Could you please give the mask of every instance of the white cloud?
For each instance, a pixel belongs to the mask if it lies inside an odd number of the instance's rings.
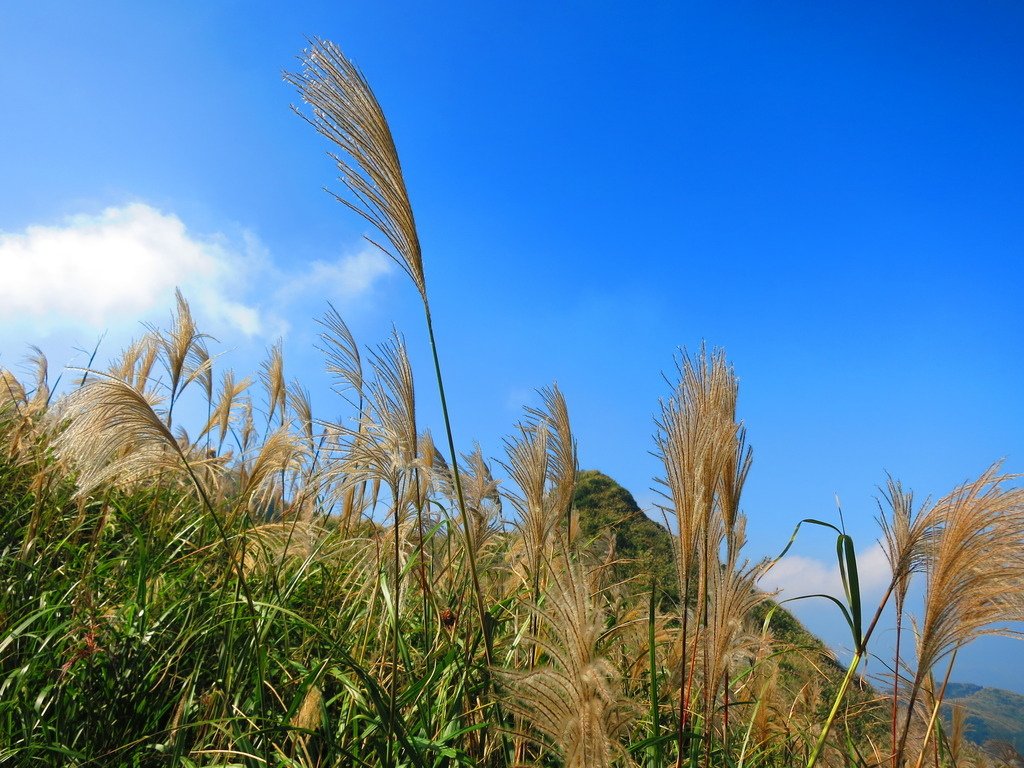
[[[341,301],[354,299],[370,291],[378,279],[390,273],[393,268],[393,262],[377,248],[367,245],[363,250],[340,258],[334,262],[315,261],[303,272],[286,279],[276,296],[279,303],[289,304],[309,295],[324,296]]]
[[[828,594],[844,602],[844,593],[838,564],[800,555],[787,555],[774,566],[759,582],[759,588],[769,591],[780,590],[780,600],[814,594]],[[862,597],[866,599],[888,586],[891,575],[891,570],[881,545],[876,542],[870,547],[857,553],[857,567]]]
[[[314,294],[349,300],[367,294],[392,267],[385,256],[368,248],[332,262],[317,261],[297,272],[277,267],[254,235],[245,232],[237,243],[222,234],[200,235],[189,230],[179,217],[139,202],[106,209],[96,215],[75,215],[53,226],[32,225],[19,232],[0,233],[0,324],[36,336],[71,330],[96,332],[108,329],[137,328],[139,320],[163,319],[173,307],[173,290],[179,286],[205,328],[220,333],[269,336],[286,330],[290,307]]]
[[[234,298],[231,287],[240,268],[244,268],[243,258],[228,249],[220,237],[202,238],[191,235],[177,215],[165,214],[145,204],[135,203],[120,207],[111,207],[96,215],[76,215],[55,226],[30,226],[20,233],[0,233],[0,266],[5,279],[0,285],[0,319],[6,322],[18,321],[41,331],[70,326],[100,328],[140,319],[156,307],[171,307],[174,287],[180,286],[205,313],[250,335],[261,330],[258,310]]]

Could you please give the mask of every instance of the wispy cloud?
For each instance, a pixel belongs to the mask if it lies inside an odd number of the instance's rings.
[[[368,243],[362,250],[342,257],[333,262],[313,261],[308,268],[285,279],[275,296],[280,305],[289,305],[312,295],[320,297],[328,296],[336,300],[348,300],[357,298],[369,292],[380,278],[392,272],[394,266],[390,259]]]
[[[173,289],[180,287],[199,317],[222,332],[247,336],[274,336],[288,327],[288,314],[301,302],[304,312],[312,295],[351,299],[368,294],[391,267],[387,258],[369,247],[331,262],[318,260],[297,269],[278,266],[258,239],[249,232],[234,240],[220,233],[196,234],[178,216],[139,202],[106,209],[95,215],[75,215],[53,225],[32,225],[19,232],[0,232],[0,323],[30,336],[70,330],[91,331],[136,327],[139,320],[161,317],[173,306]]]
[[[844,593],[838,564],[800,555],[787,555],[774,566],[759,582],[759,587],[767,591],[780,590],[780,600],[814,594],[827,594],[843,601]],[[888,584],[891,577],[891,569],[880,544],[876,543],[857,553],[857,567],[862,595],[866,598],[884,589]]]

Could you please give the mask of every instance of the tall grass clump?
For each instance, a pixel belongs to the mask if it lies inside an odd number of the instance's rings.
[[[962,714],[947,734],[938,715],[956,655],[970,641],[1021,618],[1024,571],[1024,490],[997,465],[938,501],[915,507],[912,494],[892,478],[881,495],[880,533],[893,578],[873,615],[863,603],[853,540],[839,523],[805,520],[834,532],[845,596],[831,599],[851,632],[855,661],[844,668],[757,584],[775,561],[747,559],[742,495],[753,457],[739,413],[739,378],[720,349],[681,355],[655,423],[665,528],[630,510],[604,526],[589,525],[575,499],[583,482],[568,401],[556,384],[539,389],[539,402],[511,427],[500,460],[455,446],[416,227],[395,144],[381,107],[358,69],[330,42],[314,40],[289,79],[310,111],[306,118],[329,142],[346,191],[339,199],[374,225],[374,240],[410,277],[422,302],[447,448],[439,451],[420,415],[422,393],[402,334],[363,347],[333,307],[322,316],[320,344],[342,412],[333,420],[314,413],[311,394],[287,376],[285,345],[277,342],[252,376],[227,369],[180,293],[167,327],[152,326],[108,363],[95,362],[51,384],[47,360],[36,350],[25,378],[0,368],[0,751],[2,765],[137,766],[639,766],[893,766],[998,764],[964,743]],[[894,674],[876,687],[859,670],[890,599],[897,615]],[[627,528],[640,525],[672,555],[671,567],[653,570],[630,560]]]

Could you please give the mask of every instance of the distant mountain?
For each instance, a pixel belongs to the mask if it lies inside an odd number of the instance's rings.
[[[982,746],[989,741],[1001,741],[1009,743],[1020,753],[1024,753],[1024,696],[1007,690],[962,683],[951,683],[947,686],[946,700],[943,706],[943,716],[946,722],[950,721],[952,704],[960,704],[966,709],[967,739]]]

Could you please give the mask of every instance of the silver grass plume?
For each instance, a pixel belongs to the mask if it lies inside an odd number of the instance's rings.
[[[159,332],[151,330],[138,339],[133,340],[116,361],[110,365],[107,372],[113,378],[123,381],[141,392],[147,391],[152,385],[151,378],[152,370],[163,346]]]
[[[38,415],[44,412],[50,400],[51,394],[48,372],[48,361],[42,350],[35,346],[31,346],[32,352],[27,358],[27,362],[35,369],[35,380],[31,392],[31,396],[28,403],[30,411]]]
[[[925,564],[922,544],[929,522],[934,518],[934,514],[919,509],[915,512],[913,504],[913,492],[905,490],[899,480],[889,477],[882,497],[890,511],[887,515],[880,501],[878,521],[883,533],[881,544],[892,571],[893,589],[897,612],[902,613],[913,574],[921,571]]]
[[[705,719],[709,724],[716,709],[717,691],[723,690],[726,697],[722,711],[725,716],[728,712],[732,672],[744,662],[753,662],[761,641],[760,633],[750,627],[750,619],[755,609],[767,600],[769,596],[757,589],[757,581],[763,574],[767,563],[763,561],[753,565],[737,560],[743,544],[745,520],[741,514],[735,522],[736,545],[721,567],[712,566],[709,572],[709,621],[706,634],[710,659],[708,680],[704,682],[707,689]]]
[[[549,453],[548,472],[548,503],[554,515],[565,518],[568,541],[573,541],[576,526],[570,518],[578,472],[578,449],[572,430],[566,400],[555,382],[549,387],[542,388],[539,393],[542,400],[542,408],[527,408],[530,420],[535,423],[546,423],[549,429],[548,449]]]
[[[329,304],[329,311],[318,321],[321,326],[319,350],[324,354],[327,371],[334,380],[333,388],[336,393],[350,402],[356,411],[358,428],[354,433],[336,424],[324,424],[328,437],[326,443],[333,453],[348,454],[347,447],[342,443],[347,434],[354,445],[365,439],[361,431],[369,422],[369,416],[366,410],[366,395],[362,359],[358,345],[352,333],[335,307]],[[367,502],[367,478],[358,472],[356,482],[348,481],[345,473],[351,469],[351,465],[344,462],[328,462],[325,478],[332,490],[332,497],[341,507],[341,526],[346,531],[373,501]]]
[[[345,457],[340,467],[350,482],[379,479],[389,487],[397,500],[404,501],[408,496],[407,483],[411,481],[411,473],[417,466],[419,439],[417,430],[413,373],[403,338],[396,332],[390,341],[382,345],[369,358],[374,376],[365,383],[366,404],[357,429],[342,428],[349,441]],[[395,514],[400,517],[401,511],[396,509]]]
[[[735,425],[735,417],[733,415],[723,419],[722,427],[727,441],[731,438],[734,445],[734,450],[725,449],[718,491],[718,504],[726,530],[727,558],[733,555],[739,539],[736,529],[738,520],[741,516],[740,507],[741,494],[748,474],[753,462],[753,450],[746,442],[746,429],[741,425]]]
[[[565,523],[566,541],[570,541],[573,534],[570,516],[578,469],[577,450],[564,397],[556,385],[540,390],[543,407],[526,409],[526,418],[518,426],[520,435],[504,440],[508,463],[503,466],[520,491],[519,495],[508,493],[508,497],[519,514],[517,525],[522,534],[526,551],[528,572],[535,580],[558,534],[559,523]]]
[[[19,411],[27,406],[29,399],[26,390],[17,377],[10,370],[0,368],[0,407],[12,411]]]
[[[77,472],[78,495],[83,497],[107,483],[130,484],[169,471],[180,472],[184,469],[182,449],[164,421],[154,409],[154,404],[145,395],[124,382],[96,376],[61,400],[53,416],[57,436],[53,444],[57,457],[73,464]]]
[[[244,455],[248,454],[256,439],[256,432],[254,416],[254,410],[251,398],[246,396],[241,399],[239,407],[240,413],[239,421],[238,442],[239,452]]]
[[[40,405],[38,397],[33,395],[31,389],[27,389],[12,372],[0,367],[0,436],[5,440],[7,457],[14,459],[32,454],[31,447],[41,445],[40,434],[45,428],[42,424],[44,420],[46,406],[45,402]]]
[[[683,598],[681,605],[679,719],[677,750],[680,762],[685,749],[685,732],[690,712],[690,690],[693,684],[699,632],[689,633],[691,583],[696,575],[698,619],[706,625],[709,619],[708,590],[711,570],[719,568],[720,544],[725,538],[730,558],[737,551],[736,522],[739,512],[739,498],[751,460],[742,426],[735,422],[738,382],[722,351],[710,353],[703,345],[695,358],[683,353],[677,361],[678,379],[671,398],[662,401],[656,443],[665,473],[662,484],[666,486],[667,513],[674,514],[676,525],[675,551],[678,582]],[[704,679],[711,677],[709,649],[704,646]],[[694,644],[687,669],[687,641],[692,633]]]
[[[356,428],[338,427],[344,443],[338,445],[343,457],[327,470],[327,480],[340,481],[342,496],[351,491],[364,497],[367,487],[373,487],[369,495],[375,499],[381,485],[389,489],[395,541],[393,563],[400,565],[415,527],[409,516],[418,492],[417,477],[422,466],[419,455],[419,437],[417,433],[413,374],[403,338],[397,332],[391,340],[370,355],[369,361],[373,376],[364,382],[366,403]],[[355,506],[349,506],[346,515],[355,512]]]
[[[273,432],[264,440],[257,455],[246,468],[245,479],[239,491],[237,512],[243,512],[258,521],[273,512],[272,517],[278,517],[284,514],[285,496],[284,477],[289,473],[300,470],[305,454],[301,443],[287,424]]]
[[[32,346],[33,353],[27,356],[26,361],[35,370],[34,381],[29,387],[21,383],[13,373],[0,368],[0,419],[4,423],[0,424],[8,444],[8,454],[12,459],[31,446],[39,446],[44,429],[43,422],[51,397],[51,391],[48,376],[48,361],[40,349]]]
[[[176,289],[175,294],[177,307],[169,331],[161,332],[154,328],[150,329],[155,339],[169,378],[168,387],[169,391],[166,421],[170,427],[174,406],[184,389],[193,382],[198,381],[204,389],[208,400],[212,400],[212,360],[206,345],[208,335],[198,330],[190,309],[180,290]]]
[[[234,371],[230,369],[223,374],[219,395],[209,417],[208,421],[200,435],[209,434],[215,427],[218,434],[216,453],[220,453],[229,434],[235,413],[241,408],[241,396],[251,385],[250,379],[246,378],[240,381],[236,381]]]
[[[475,549],[473,553],[464,552],[465,540],[462,547],[448,546],[447,565],[442,569],[452,590],[457,576],[464,573],[462,565],[470,553],[480,565],[484,574],[494,575],[503,572],[504,561],[502,549],[503,541],[497,536],[503,528],[501,495],[499,491],[499,481],[495,479],[479,445],[475,443],[473,452],[461,456],[460,472],[468,521],[471,526],[471,536],[467,538]],[[434,460],[433,475],[435,486],[439,493],[454,504],[458,502],[451,469],[438,451]],[[457,540],[449,539],[450,544]]]
[[[979,636],[986,634],[1007,634],[997,623],[1021,620],[1024,607],[1021,595],[1024,588],[1024,488],[1005,488],[1004,483],[1012,477],[1000,475],[996,463],[975,480],[964,484],[936,504],[929,517],[933,523],[926,542],[927,590],[918,659],[920,666],[929,668],[950,653]]]
[[[472,453],[463,456],[465,470],[461,470],[467,506],[474,528],[474,534],[472,539],[479,551],[485,550],[502,525],[501,515],[502,511],[501,496],[499,492],[499,481],[495,479],[483,455],[480,445],[476,444]],[[447,490],[447,495],[452,496],[454,490]]]
[[[472,539],[472,525],[468,519],[443,379],[426,286],[419,237],[394,141],[385,116],[365,78],[333,43],[314,38],[301,58],[302,70],[296,73],[285,73],[285,80],[297,88],[302,98],[312,109],[312,117],[302,116],[341,151],[332,155],[352,199],[334,196],[378,229],[387,242],[370,241],[391,258],[413,281],[421,297],[436,376],[455,488],[461,514],[477,615],[484,639],[484,652],[489,665],[494,661],[490,623],[484,603],[475,556],[476,546]]]
[[[358,345],[346,323],[336,309],[330,304],[329,310],[319,322],[322,328],[320,335],[322,346],[318,347],[325,356],[327,370],[336,381],[335,390],[340,395],[345,395],[351,389],[361,400],[364,388],[362,361]]]
[[[926,587],[923,616],[917,627],[917,670],[908,695],[907,716],[896,752],[898,760],[902,756],[917,698],[940,661],[954,656],[958,650],[976,638],[985,635],[1008,635],[1020,637],[1020,633],[1005,628],[1005,622],[1024,620],[1024,488],[1006,488],[1004,484],[1015,477],[999,473],[999,464],[995,464],[975,480],[962,485],[931,507],[922,524],[928,526],[922,544],[925,561]]]
[[[287,400],[296,419],[302,435],[306,441],[308,451],[311,456],[315,452],[315,445],[314,422],[309,390],[302,386],[300,381],[294,378],[287,390]]]
[[[558,518],[545,502],[545,487],[548,474],[548,427],[542,422],[534,425],[519,424],[519,436],[505,439],[507,462],[504,466],[510,478],[519,489],[519,495],[508,492],[507,496],[519,514],[516,525],[521,534],[526,556],[527,576],[534,579],[538,577],[546,546],[550,544]]]
[[[901,685],[901,646],[905,603],[913,575],[924,568],[922,544],[931,517],[930,513],[918,509],[915,515],[913,504],[913,493],[904,489],[901,482],[889,476],[883,498],[890,511],[888,516],[880,500],[878,521],[883,533],[881,543],[892,572],[892,589],[895,601],[896,619],[896,629],[893,671],[893,692],[891,706],[891,752],[892,763],[895,768],[897,757],[896,749],[898,740],[897,726]]]
[[[666,486],[670,512],[675,515],[678,541],[678,574],[681,587],[687,581],[696,558],[699,542],[708,531],[716,506],[716,492],[725,489],[725,507],[717,506],[727,527],[738,511],[739,492],[749,466],[749,452],[744,450],[743,435],[733,420],[735,409],[735,376],[721,352],[710,355],[703,346],[695,360],[684,354],[678,364],[679,379],[672,397],[662,402],[656,445],[666,473],[661,483]]]
[[[412,279],[426,304],[427,296],[419,239],[397,152],[390,129],[380,106],[364,76],[334,43],[314,38],[300,57],[302,71],[285,73],[285,80],[297,88],[303,101],[311,107],[312,115],[308,116],[292,107],[321,134],[339,148],[340,153],[330,155],[337,165],[342,181],[352,194],[354,201],[335,195],[337,199],[367,220],[385,236],[391,248],[370,240],[398,264]]]
[[[601,768],[610,766],[621,750],[618,740],[634,715],[633,708],[622,693],[617,671],[603,653],[602,644],[605,632],[605,614],[581,566],[565,557],[559,557],[550,566],[551,579],[545,592],[543,608],[532,606],[538,628],[532,640],[540,650],[540,664],[530,671],[500,671],[498,675],[508,690],[508,709],[529,724],[545,743],[553,747],[562,755],[567,768]]]
[[[267,413],[268,426],[273,420],[276,413],[282,425],[286,418],[287,394],[287,387],[284,373],[283,346],[279,339],[268,352],[267,358],[261,364],[259,376],[266,393],[268,406]]]

